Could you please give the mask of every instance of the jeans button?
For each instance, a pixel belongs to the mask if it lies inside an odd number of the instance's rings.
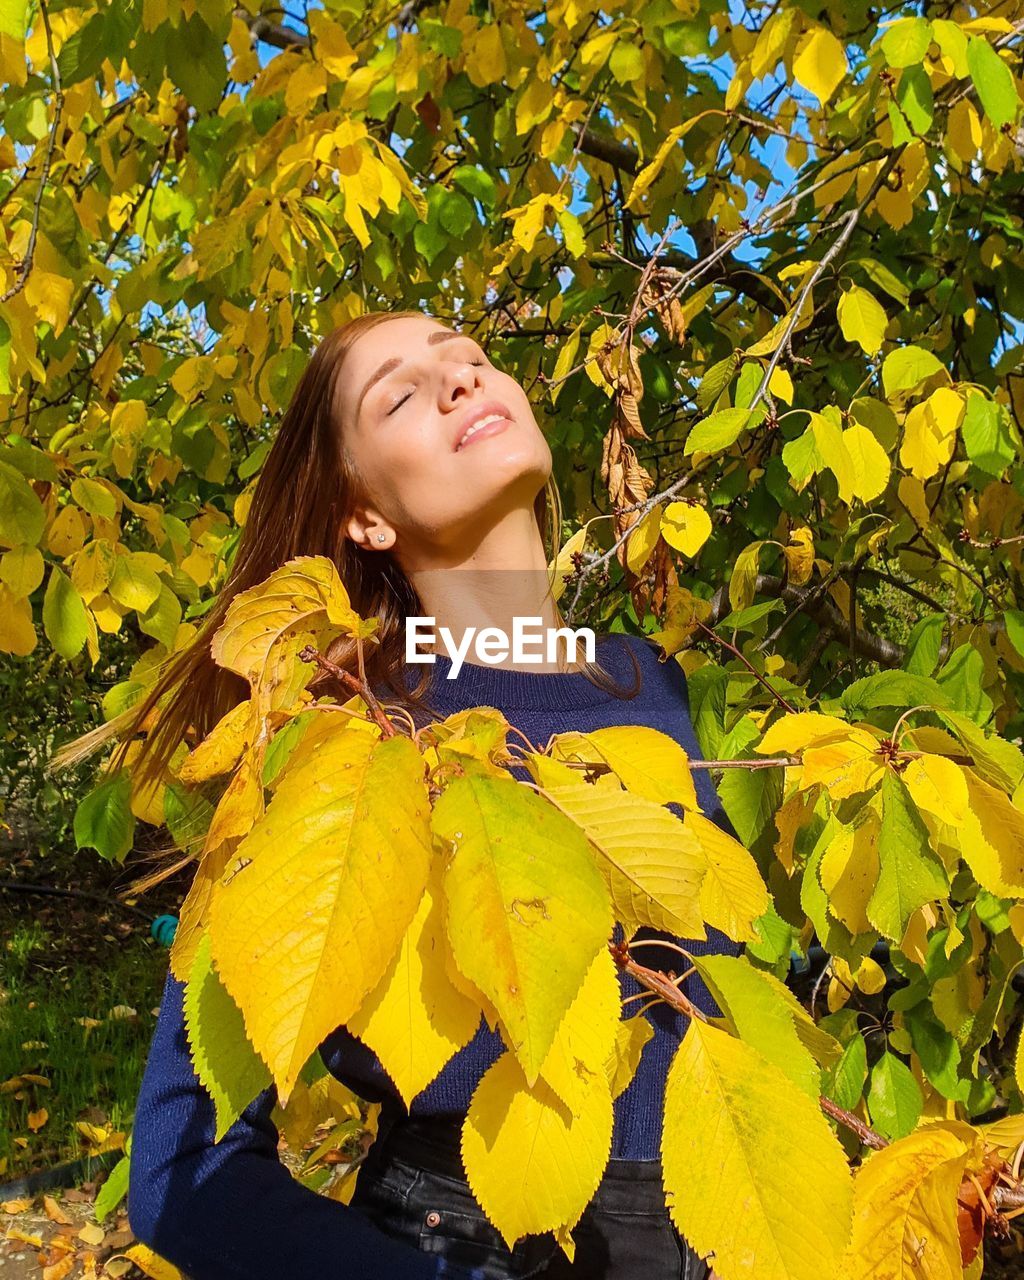
[[[437,1211],[431,1210],[426,1214],[425,1221],[427,1227],[432,1228],[436,1228],[441,1223],[441,1216]]]

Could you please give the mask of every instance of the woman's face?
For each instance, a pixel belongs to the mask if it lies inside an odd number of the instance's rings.
[[[354,542],[376,549],[396,547],[407,554],[417,542],[454,552],[480,535],[482,522],[489,523],[517,506],[530,508],[551,471],[552,456],[525,392],[516,379],[494,367],[476,340],[426,316],[393,318],[362,334],[348,351],[338,393],[342,443],[363,484],[346,531]],[[386,543],[378,543],[377,532],[387,533]]]

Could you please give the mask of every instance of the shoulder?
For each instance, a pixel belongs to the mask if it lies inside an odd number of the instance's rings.
[[[632,684],[636,672],[644,699],[664,703],[688,703],[687,679],[684,671],[674,655],[666,656],[659,643],[647,635],[621,632],[598,633],[597,660],[617,677]]]
[[[609,638],[620,643],[618,651],[624,654],[633,653],[644,672],[652,672],[663,680],[668,680],[685,689],[686,679],[685,674],[674,655],[666,656],[657,641],[647,635],[628,633],[605,633],[599,639]]]

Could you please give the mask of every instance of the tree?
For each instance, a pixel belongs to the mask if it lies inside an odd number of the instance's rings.
[[[669,1129],[694,1105],[701,1070],[744,1083],[721,1098],[788,1133],[832,1198],[815,1212],[822,1250],[861,1277],[906,1273],[979,1275],[981,1234],[1021,1198],[1006,1158],[1021,1144],[1024,1079],[1015,973],[1024,957],[1022,486],[1020,21],[967,6],[884,16],[868,6],[751,6],[739,20],[718,0],[616,5],[331,5],[299,24],[213,3],[191,17],[125,2],[98,8],[0,10],[5,251],[0,266],[0,406],[9,427],[0,464],[0,640],[29,665],[50,646],[78,680],[100,659],[104,636],[137,632],[139,661],[103,701],[108,718],[134,704],[161,657],[185,645],[227,570],[268,441],[312,345],[338,322],[395,300],[458,316],[548,408],[558,476],[574,511],[561,559],[569,616],[578,623],[649,631],[688,674],[701,745],[721,766],[722,798],[768,892],[742,962],[700,965],[726,1016],[721,1026],[694,1017],[670,1084]],[[197,894],[214,891],[212,850],[260,836],[265,776],[241,754],[230,783],[248,791],[252,825],[217,842],[217,807],[178,778],[143,793],[127,768],[104,778],[78,811],[79,843],[121,860],[139,821],[205,831]],[[383,725],[288,706],[276,732],[301,717],[415,792],[422,755]],[[573,1034],[568,989],[546,1004],[541,1035],[474,983],[516,1045],[503,1072],[535,1090],[546,1037]],[[679,1192],[676,1220],[726,1280],[742,1273],[732,1211],[705,1190],[701,1213]],[[583,830],[600,787],[560,772],[603,754],[592,743],[542,764],[545,809]],[[490,787],[486,724],[460,727],[472,768],[430,805],[437,830]],[[785,1197],[764,1198],[759,1276],[805,1275]],[[788,998],[781,980],[815,936],[829,956],[828,1016]],[[222,969],[214,914],[201,964],[226,1017],[247,993]],[[253,1043],[265,1072],[293,1084],[305,1044]],[[401,928],[428,927],[428,881]],[[336,602],[339,588],[320,562],[302,568]],[[537,1222],[488,1203],[508,1234]],[[582,930],[578,955],[608,974],[603,954]],[[661,805],[603,761],[634,802]],[[295,735],[281,785],[301,766],[304,736]]]

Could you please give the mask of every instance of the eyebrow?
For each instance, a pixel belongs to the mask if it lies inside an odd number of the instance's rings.
[[[357,402],[356,411],[356,416],[365,397],[372,387],[381,379],[401,365],[404,361],[399,357],[392,357],[379,366],[376,372],[372,374],[365,384]],[[431,346],[460,337],[470,336],[460,331],[448,330],[435,330],[427,337],[427,345]]]

